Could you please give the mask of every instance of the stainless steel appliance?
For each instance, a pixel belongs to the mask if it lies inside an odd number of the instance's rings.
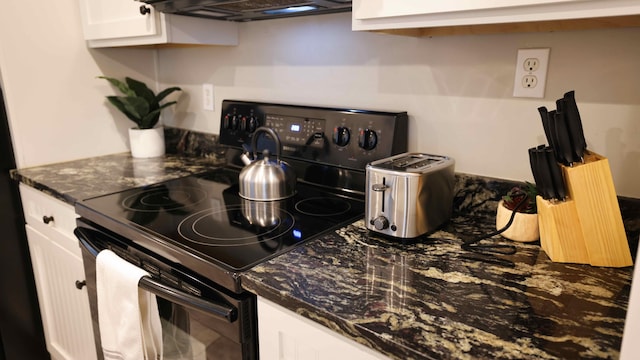
[[[307,15],[313,15],[351,11],[352,5],[352,0],[138,0],[153,6],[158,11],[182,15],[240,22]],[[150,11],[143,6],[139,9],[144,15]]]
[[[453,204],[453,189],[455,184],[454,171],[455,163],[453,159],[445,156],[416,153],[404,153],[373,162],[366,166],[366,210],[365,217],[366,227],[370,230],[394,237],[401,238],[414,238],[434,230],[441,225],[451,217]]]
[[[95,333],[99,334],[95,289],[95,256],[101,250],[110,249],[123,258],[148,271],[151,276],[140,281],[140,286],[157,295],[163,326],[165,354],[198,354],[210,359],[253,359],[257,358],[256,297],[242,288],[242,272],[262,262],[279,255],[319,235],[360,218],[364,215],[365,163],[406,150],[407,114],[272,104],[229,100],[223,102],[219,142],[226,146],[227,164],[207,172],[82,201],[75,206],[79,216],[76,234],[81,242]],[[291,165],[298,177],[294,196],[272,201],[253,201],[239,195],[239,174],[243,165],[240,155],[249,150],[256,134],[256,149],[272,149],[275,143],[263,132],[255,134],[259,126],[267,126],[275,130],[282,143],[281,157]],[[95,343],[100,353],[99,335]]]

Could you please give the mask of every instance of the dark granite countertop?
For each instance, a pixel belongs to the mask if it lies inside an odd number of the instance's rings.
[[[461,250],[461,241],[494,230],[496,199],[507,190],[510,183],[458,175],[454,217],[444,228],[414,243],[406,244],[370,234],[361,221],[315,239],[253,269],[242,275],[242,286],[257,294],[395,359],[536,358],[618,358],[632,277],[632,268],[601,268],[588,265],[553,263],[537,243],[519,244],[516,255],[489,255]],[[75,201],[204,171],[220,162],[214,157],[188,157],[169,154],[157,159],[132,159],[128,153],[124,153],[12,171],[13,178],[71,204]],[[637,199],[621,199],[621,208],[632,252],[635,257],[640,229],[640,207]],[[499,235],[490,241],[509,242]]]
[[[406,244],[370,233],[360,221],[319,238],[254,268],[243,275],[243,286],[261,296],[395,359],[532,359],[619,358],[633,267],[610,268],[552,262],[537,243],[519,243],[497,236],[483,241],[517,245],[515,255],[498,255],[466,251],[461,248],[461,242],[495,231],[495,211],[499,197],[512,185],[507,182],[458,174],[454,218],[440,230],[414,242]],[[620,205],[632,254],[636,254],[640,229],[640,208],[638,200],[621,198]]]
[[[115,154],[28,168],[13,170],[11,174],[12,178],[72,205],[77,201],[97,196],[155,183],[209,170],[218,164],[219,160],[212,158],[186,157],[173,154],[168,154],[162,157],[143,159],[132,158],[130,153]]]
[[[632,268],[599,268],[588,265],[552,263],[538,244],[519,244],[516,255],[485,255],[461,250],[461,238],[472,233],[489,232],[494,229],[493,219],[460,216],[453,219],[445,228],[414,244],[403,244],[370,234],[360,221],[316,240],[250,270],[243,278],[243,286],[261,296],[396,359],[521,359],[618,358],[632,277]],[[509,242],[498,236],[496,241]]]

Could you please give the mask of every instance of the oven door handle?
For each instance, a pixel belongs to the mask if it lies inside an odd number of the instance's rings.
[[[218,304],[187,293],[166,285],[155,280],[148,276],[143,276],[139,281],[139,287],[156,295],[164,298],[179,305],[201,311],[210,316],[214,316],[231,323],[237,320],[238,312],[236,308],[227,304]],[[91,241],[89,237],[82,228],[76,228],[74,232],[80,243],[89,253],[96,257],[100,251]]]
[[[203,312],[210,316],[212,315],[224,319],[230,323],[234,322],[237,318],[237,308],[224,304],[220,304],[214,303],[184,292],[159,282],[147,276],[143,276],[139,282],[139,287],[156,295],[164,298],[174,303]]]

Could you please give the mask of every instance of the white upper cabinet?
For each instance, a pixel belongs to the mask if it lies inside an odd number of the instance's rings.
[[[169,44],[184,45],[238,45],[238,24],[233,22],[205,19],[160,13],[154,10],[152,6],[133,0],[79,0],[81,18],[84,32],[84,37],[90,47],[108,47]]]
[[[547,21],[625,16],[629,15],[640,14],[640,1],[634,0],[491,0],[485,1],[467,0],[434,1],[414,0],[353,0],[352,25],[354,30],[377,30],[419,28],[441,27]]]

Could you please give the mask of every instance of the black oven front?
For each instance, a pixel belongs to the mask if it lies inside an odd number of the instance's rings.
[[[75,232],[81,244],[83,259],[97,351],[99,358],[103,358],[101,347],[97,308],[95,260],[98,253],[105,249],[111,250],[125,260],[147,271],[151,275],[140,280],[139,287],[156,294],[162,327],[164,359],[195,359],[199,360],[220,359],[257,359],[256,297],[248,292],[233,293],[220,288],[206,279],[159,255],[139,247],[133,242],[98,226],[80,217],[77,221],[78,226]]]

